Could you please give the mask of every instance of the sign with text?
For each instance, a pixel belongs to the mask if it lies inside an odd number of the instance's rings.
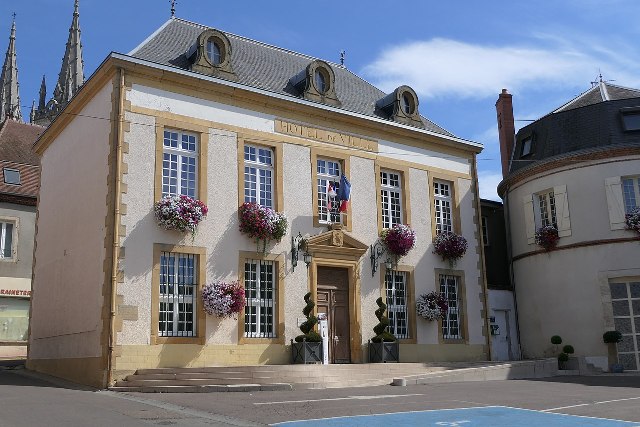
[[[334,131],[311,127],[282,120],[276,118],[275,123],[275,131],[279,133],[300,137],[342,146],[376,152],[378,148],[377,141],[356,136]]]

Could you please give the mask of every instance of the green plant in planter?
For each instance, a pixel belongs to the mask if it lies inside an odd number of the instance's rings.
[[[573,354],[575,352],[573,346],[569,345],[565,345],[563,348],[563,353],[569,354]]]
[[[313,329],[318,322],[317,317],[311,314],[315,306],[315,304],[311,299],[312,294],[309,292],[303,297],[306,304],[302,312],[305,316],[307,320],[301,324],[299,328],[304,333],[294,338],[297,343],[298,342],[306,341],[309,342],[321,342],[322,340],[321,336]]]
[[[564,353],[560,353],[557,358],[558,358],[558,362],[563,363],[564,363],[568,362],[569,358],[569,356],[568,354],[563,352]]]
[[[608,331],[603,334],[603,339],[604,343],[608,344],[613,343],[618,343],[622,341],[622,335],[619,331],[615,330],[611,330],[613,331]]]
[[[603,339],[604,343],[608,345],[608,363],[610,372],[616,373],[620,373],[624,371],[623,367],[618,361],[618,357],[617,348],[616,344],[622,341],[622,335],[620,331],[615,330],[611,330],[603,333]]]
[[[376,334],[376,336],[370,340],[375,343],[386,342],[392,342],[396,341],[396,337],[394,335],[387,331],[390,322],[388,318],[385,314],[387,306],[383,301],[381,297],[380,297],[375,301],[379,308],[375,312],[376,317],[378,318],[379,322],[373,329]]]

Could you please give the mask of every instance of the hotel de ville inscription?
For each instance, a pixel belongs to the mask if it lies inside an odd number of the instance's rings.
[[[347,147],[355,148],[373,152],[377,152],[378,146],[377,141],[363,138],[347,134],[311,127],[276,119],[275,122],[275,131],[279,133],[306,138],[328,143],[341,145]]]

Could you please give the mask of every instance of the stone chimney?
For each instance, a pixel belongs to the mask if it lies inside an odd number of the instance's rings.
[[[496,103],[497,120],[501,157],[501,161],[503,178],[509,174],[509,166],[515,140],[515,132],[513,111],[512,102],[512,95],[508,93],[507,89],[503,89]]]

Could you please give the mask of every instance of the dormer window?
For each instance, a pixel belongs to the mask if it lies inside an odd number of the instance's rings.
[[[222,56],[220,46],[216,42],[214,38],[210,38],[207,42],[207,56],[210,62],[214,65],[219,65],[222,61]]]
[[[5,168],[3,168],[4,182],[4,183],[14,185],[20,185],[21,183],[20,175],[20,171],[15,169]]]
[[[525,157],[529,155],[533,152],[533,143],[532,145],[533,140],[532,136],[527,136],[529,137],[526,137],[522,140],[521,157]]]
[[[317,90],[322,94],[326,93],[327,87],[327,78],[325,77],[325,73],[320,69],[316,69],[315,74],[315,85]]]
[[[191,70],[197,72],[229,80],[236,81],[237,79],[231,64],[231,57],[232,51],[230,42],[225,34],[217,30],[210,29],[202,32],[199,36],[195,44],[191,46],[186,55],[192,63]]]
[[[319,60],[315,60],[309,64],[306,68],[290,79],[289,83],[291,92],[300,95],[309,100],[335,106],[340,106],[341,104],[335,92],[335,74],[331,66],[326,62]]]
[[[621,109],[624,131],[635,131],[640,130],[640,107],[627,107]]]
[[[425,127],[418,110],[418,97],[414,90],[408,86],[400,86],[393,92],[383,98],[376,103],[376,107],[378,114],[385,116],[393,121],[417,127]]]

